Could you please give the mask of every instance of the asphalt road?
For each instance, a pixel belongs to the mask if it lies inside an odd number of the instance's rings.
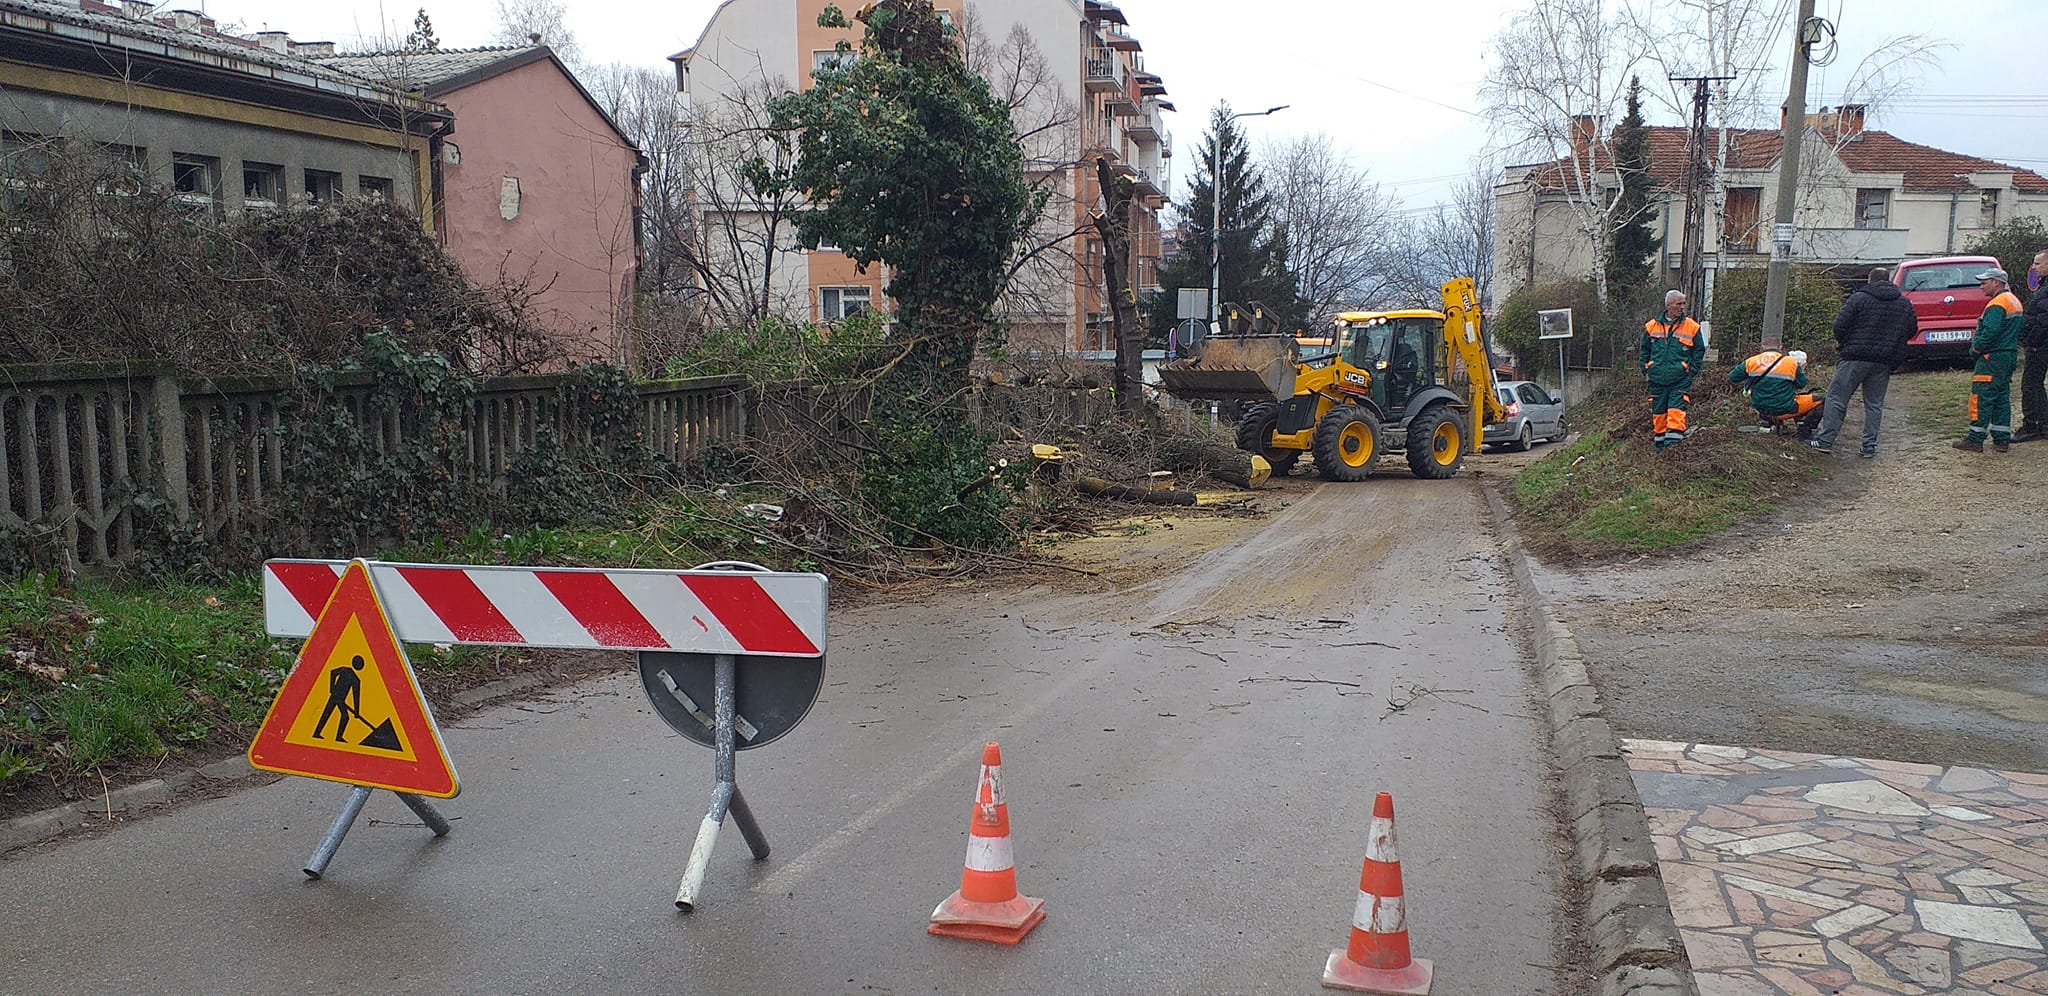
[[[757,864],[729,825],[694,916],[670,905],[710,784],[710,755],[662,726],[625,672],[474,716],[445,731],[465,791],[442,806],[456,832],[435,842],[388,792],[375,797],[322,882],[307,882],[298,871],[346,792],[339,785],[289,778],[94,837],[36,850],[0,862],[0,992],[1217,993],[1316,992],[1325,955],[1346,940],[1373,792],[1394,791],[1414,950],[1436,962],[1439,995],[1559,993],[1555,934],[1562,922],[1548,767],[1511,627],[1519,624],[1473,482],[1423,483],[1401,475],[1358,485],[1305,486],[1293,505],[1152,585],[1106,593],[1047,587],[961,594],[835,614],[825,694],[804,725],[778,744],[740,756],[740,781],[776,850]],[[926,936],[930,908],[957,885],[981,743],[1000,740],[1022,889],[1047,901],[1048,919],[1016,949]]]

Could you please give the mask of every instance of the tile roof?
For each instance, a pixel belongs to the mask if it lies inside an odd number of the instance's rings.
[[[1867,130],[1847,141],[1838,141],[1836,133],[1816,127],[1808,129],[1836,146],[1835,153],[1850,170],[1862,173],[1902,173],[1907,192],[1967,192],[1977,189],[1959,175],[1975,172],[2012,172],[2014,189],[2030,193],[2048,193],[2048,179],[2037,173],[1984,159],[1906,141],[1886,131]],[[1649,179],[1662,190],[1683,187],[1686,157],[1686,129],[1668,126],[1649,126]],[[1728,167],[1741,170],[1770,169],[1778,160],[1783,138],[1778,130],[1730,129]],[[1568,157],[1533,166],[1529,176],[1547,189],[1559,189],[1570,165]],[[1605,156],[1596,151],[1596,168],[1607,168]]]
[[[99,9],[84,9],[74,0],[0,0],[0,25],[113,48],[227,70],[311,88],[365,96],[380,94],[382,87],[339,68],[324,66],[310,59],[265,48],[255,40],[222,33],[186,30],[152,17],[132,17]]]
[[[460,76],[535,52],[543,46],[528,45],[461,49],[447,49],[423,52],[374,52],[322,58],[318,60],[323,65],[386,84],[414,90],[431,88]]]

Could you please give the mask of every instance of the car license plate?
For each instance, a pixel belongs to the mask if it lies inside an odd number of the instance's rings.
[[[1971,340],[1974,334],[1972,331],[1964,330],[1956,331],[1942,331],[1930,332],[1925,335],[1925,341],[1929,343],[1964,342]]]

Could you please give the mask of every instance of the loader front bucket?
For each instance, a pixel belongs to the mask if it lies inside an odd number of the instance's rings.
[[[1167,363],[1159,368],[1160,386],[1169,393],[1185,400],[1273,401],[1293,396],[1297,369],[1291,337],[1240,338],[1213,338],[1203,341],[1199,357]]]

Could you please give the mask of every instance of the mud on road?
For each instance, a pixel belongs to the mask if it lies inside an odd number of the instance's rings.
[[[1965,420],[1953,407],[1967,371],[1908,373],[1892,380],[1878,460],[1856,458],[1862,405],[1854,403],[1834,455],[1826,458],[1830,478],[1779,514],[1672,557],[1618,564],[1545,568],[1539,577],[1583,645],[1617,731],[1628,736],[2048,772],[2048,524],[2048,442],[2015,445],[2009,454],[1960,452],[1949,447]]]

